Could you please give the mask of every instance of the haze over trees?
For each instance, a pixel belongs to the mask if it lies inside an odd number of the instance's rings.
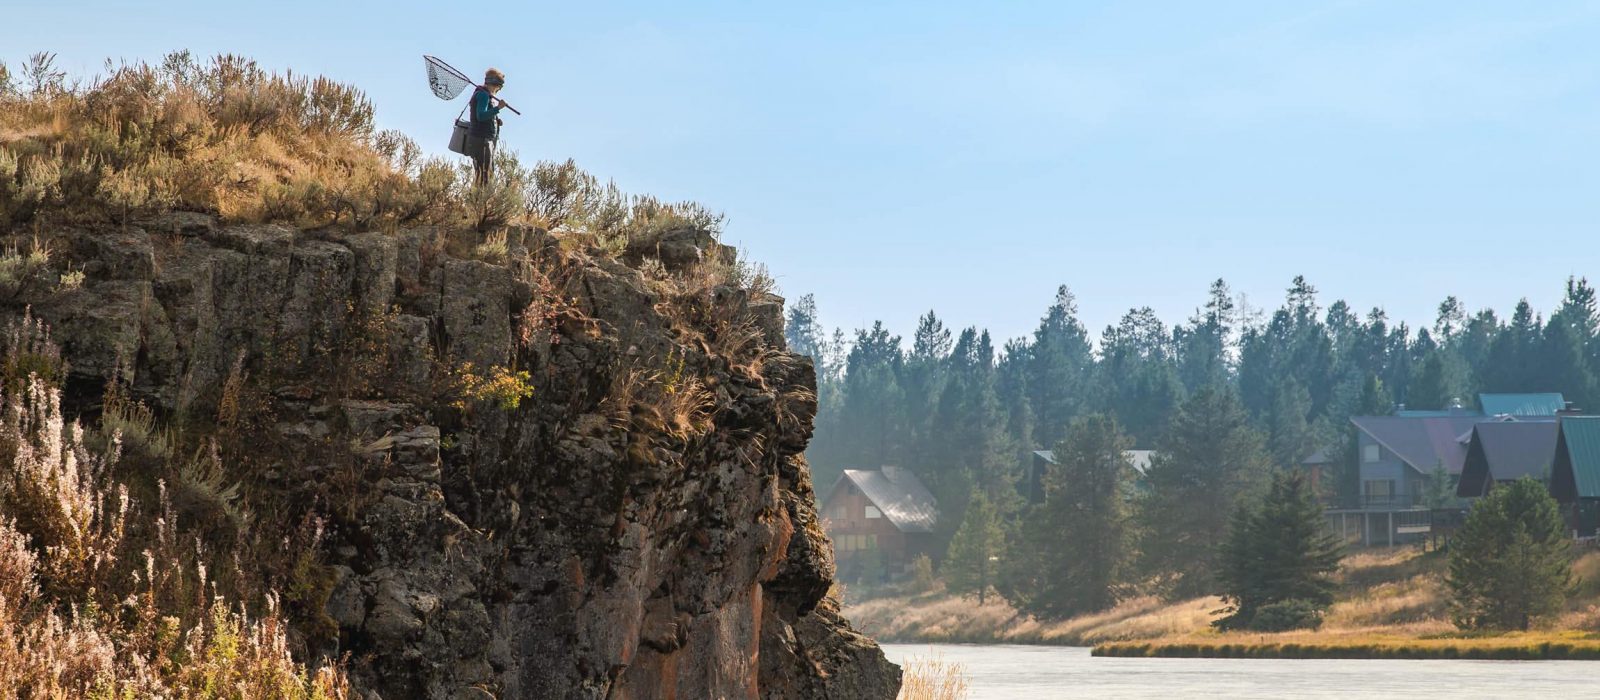
[[[1470,311],[1455,297],[1444,298],[1432,323],[1420,328],[1391,321],[1380,307],[1362,312],[1339,300],[1325,304],[1312,283],[1296,276],[1276,310],[1251,312],[1220,279],[1211,285],[1190,317],[1170,326],[1147,308],[1135,308],[1094,337],[1078,318],[1076,299],[1064,285],[1045,308],[1032,335],[998,342],[980,328],[948,329],[933,310],[921,317],[909,342],[889,332],[881,321],[851,334],[823,329],[815,299],[804,296],[788,310],[789,344],[815,359],[820,409],[808,455],[819,490],[826,491],[844,468],[909,467],[940,501],[935,561],[967,518],[968,503],[981,495],[1005,541],[995,586],[1016,604],[1040,615],[1065,615],[1108,606],[1132,590],[1176,596],[1224,593],[1223,552],[1232,514],[1271,487],[1271,475],[1322,450],[1338,467],[1300,495],[1336,503],[1359,499],[1350,416],[1390,414],[1397,408],[1432,409],[1474,405],[1479,392],[1558,392],[1584,408],[1600,400],[1600,329],[1594,288],[1584,279],[1567,279],[1565,298],[1546,317],[1523,300],[1506,317],[1492,309]],[[1057,455],[1037,504],[1022,499],[1018,487],[1035,450],[1054,449]],[[1117,480],[1128,472],[1110,468],[1119,449],[1157,450],[1137,489]],[[1068,528],[1104,534],[1105,549],[1070,536]],[[1447,484],[1440,483],[1435,500],[1450,501]],[[1113,490],[1127,494],[1112,504]]]
[[[1134,471],[1124,453],[1130,443],[1113,419],[1100,413],[1077,418],[1054,452],[1059,464],[1043,477],[1044,503],[1026,513],[1013,555],[1008,596],[1022,611],[1044,617],[1065,617],[1106,608],[1116,603],[1120,587],[1130,579],[1135,532],[1129,499]],[[1083,536],[1063,536],[1078,532]]]

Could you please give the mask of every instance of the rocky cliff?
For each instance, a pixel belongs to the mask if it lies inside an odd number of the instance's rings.
[[[870,640],[853,632],[827,595],[834,569],[803,456],[816,406],[811,362],[783,349],[782,300],[741,278],[730,250],[692,229],[658,232],[606,254],[533,228],[484,242],[468,233],[421,229],[353,234],[299,231],[274,225],[226,226],[205,215],[178,213],[102,229],[50,232],[53,255],[84,282],[44,292],[17,287],[8,309],[48,321],[69,364],[68,404],[86,417],[97,411],[108,380],[173,421],[232,433],[239,448],[226,473],[250,500],[272,499],[274,517],[314,518],[320,535],[312,574],[299,573],[297,638],[306,655],[344,659],[359,693],[381,698],[890,698],[900,675]]]

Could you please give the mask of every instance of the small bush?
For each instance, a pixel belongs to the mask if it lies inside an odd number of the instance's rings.
[[[531,383],[531,376],[528,372],[516,370],[502,366],[493,366],[483,373],[469,361],[458,366],[454,373],[460,398],[454,403],[458,409],[469,410],[472,404],[478,402],[492,402],[504,411],[516,410],[524,399],[533,395],[535,389]]]
[[[1323,612],[1318,605],[1309,601],[1294,599],[1267,604],[1257,610],[1249,625],[1249,629],[1264,632],[1279,632],[1298,629],[1319,629],[1323,621]]]

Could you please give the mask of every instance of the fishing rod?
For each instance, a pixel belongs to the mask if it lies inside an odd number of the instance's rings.
[[[425,65],[430,86],[434,94],[442,100],[452,100],[459,96],[468,85],[488,91],[486,87],[475,82],[465,74],[437,57],[424,55]],[[503,99],[490,94],[503,107],[518,115],[522,114]]]

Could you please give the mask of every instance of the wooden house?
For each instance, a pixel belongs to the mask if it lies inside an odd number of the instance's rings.
[[[1473,428],[1460,478],[1457,484],[1456,495],[1465,498],[1482,497],[1497,484],[1530,476],[1548,484],[1556,451],[1559,425],[1556,421],[1540,420],[1536,421],[1496,421],[1476,424]]]
[[[1600,416],[1568,416],[1560,421],[1553,460],[1550,487],[1552,495],[1566,507],[1572,528],[1580,536],[1594,536],[1600,521]]]
[[[875,569],[887,578],[898,577],[918,555],[934,556],[932,549],[933,532],[938,518],[937,502],[913,472],[893,466],[886,466],[878,470],[845,470],[833,485],[824,501],[824,526],[834,544],[835,558],[841,577],[851,581]]]

